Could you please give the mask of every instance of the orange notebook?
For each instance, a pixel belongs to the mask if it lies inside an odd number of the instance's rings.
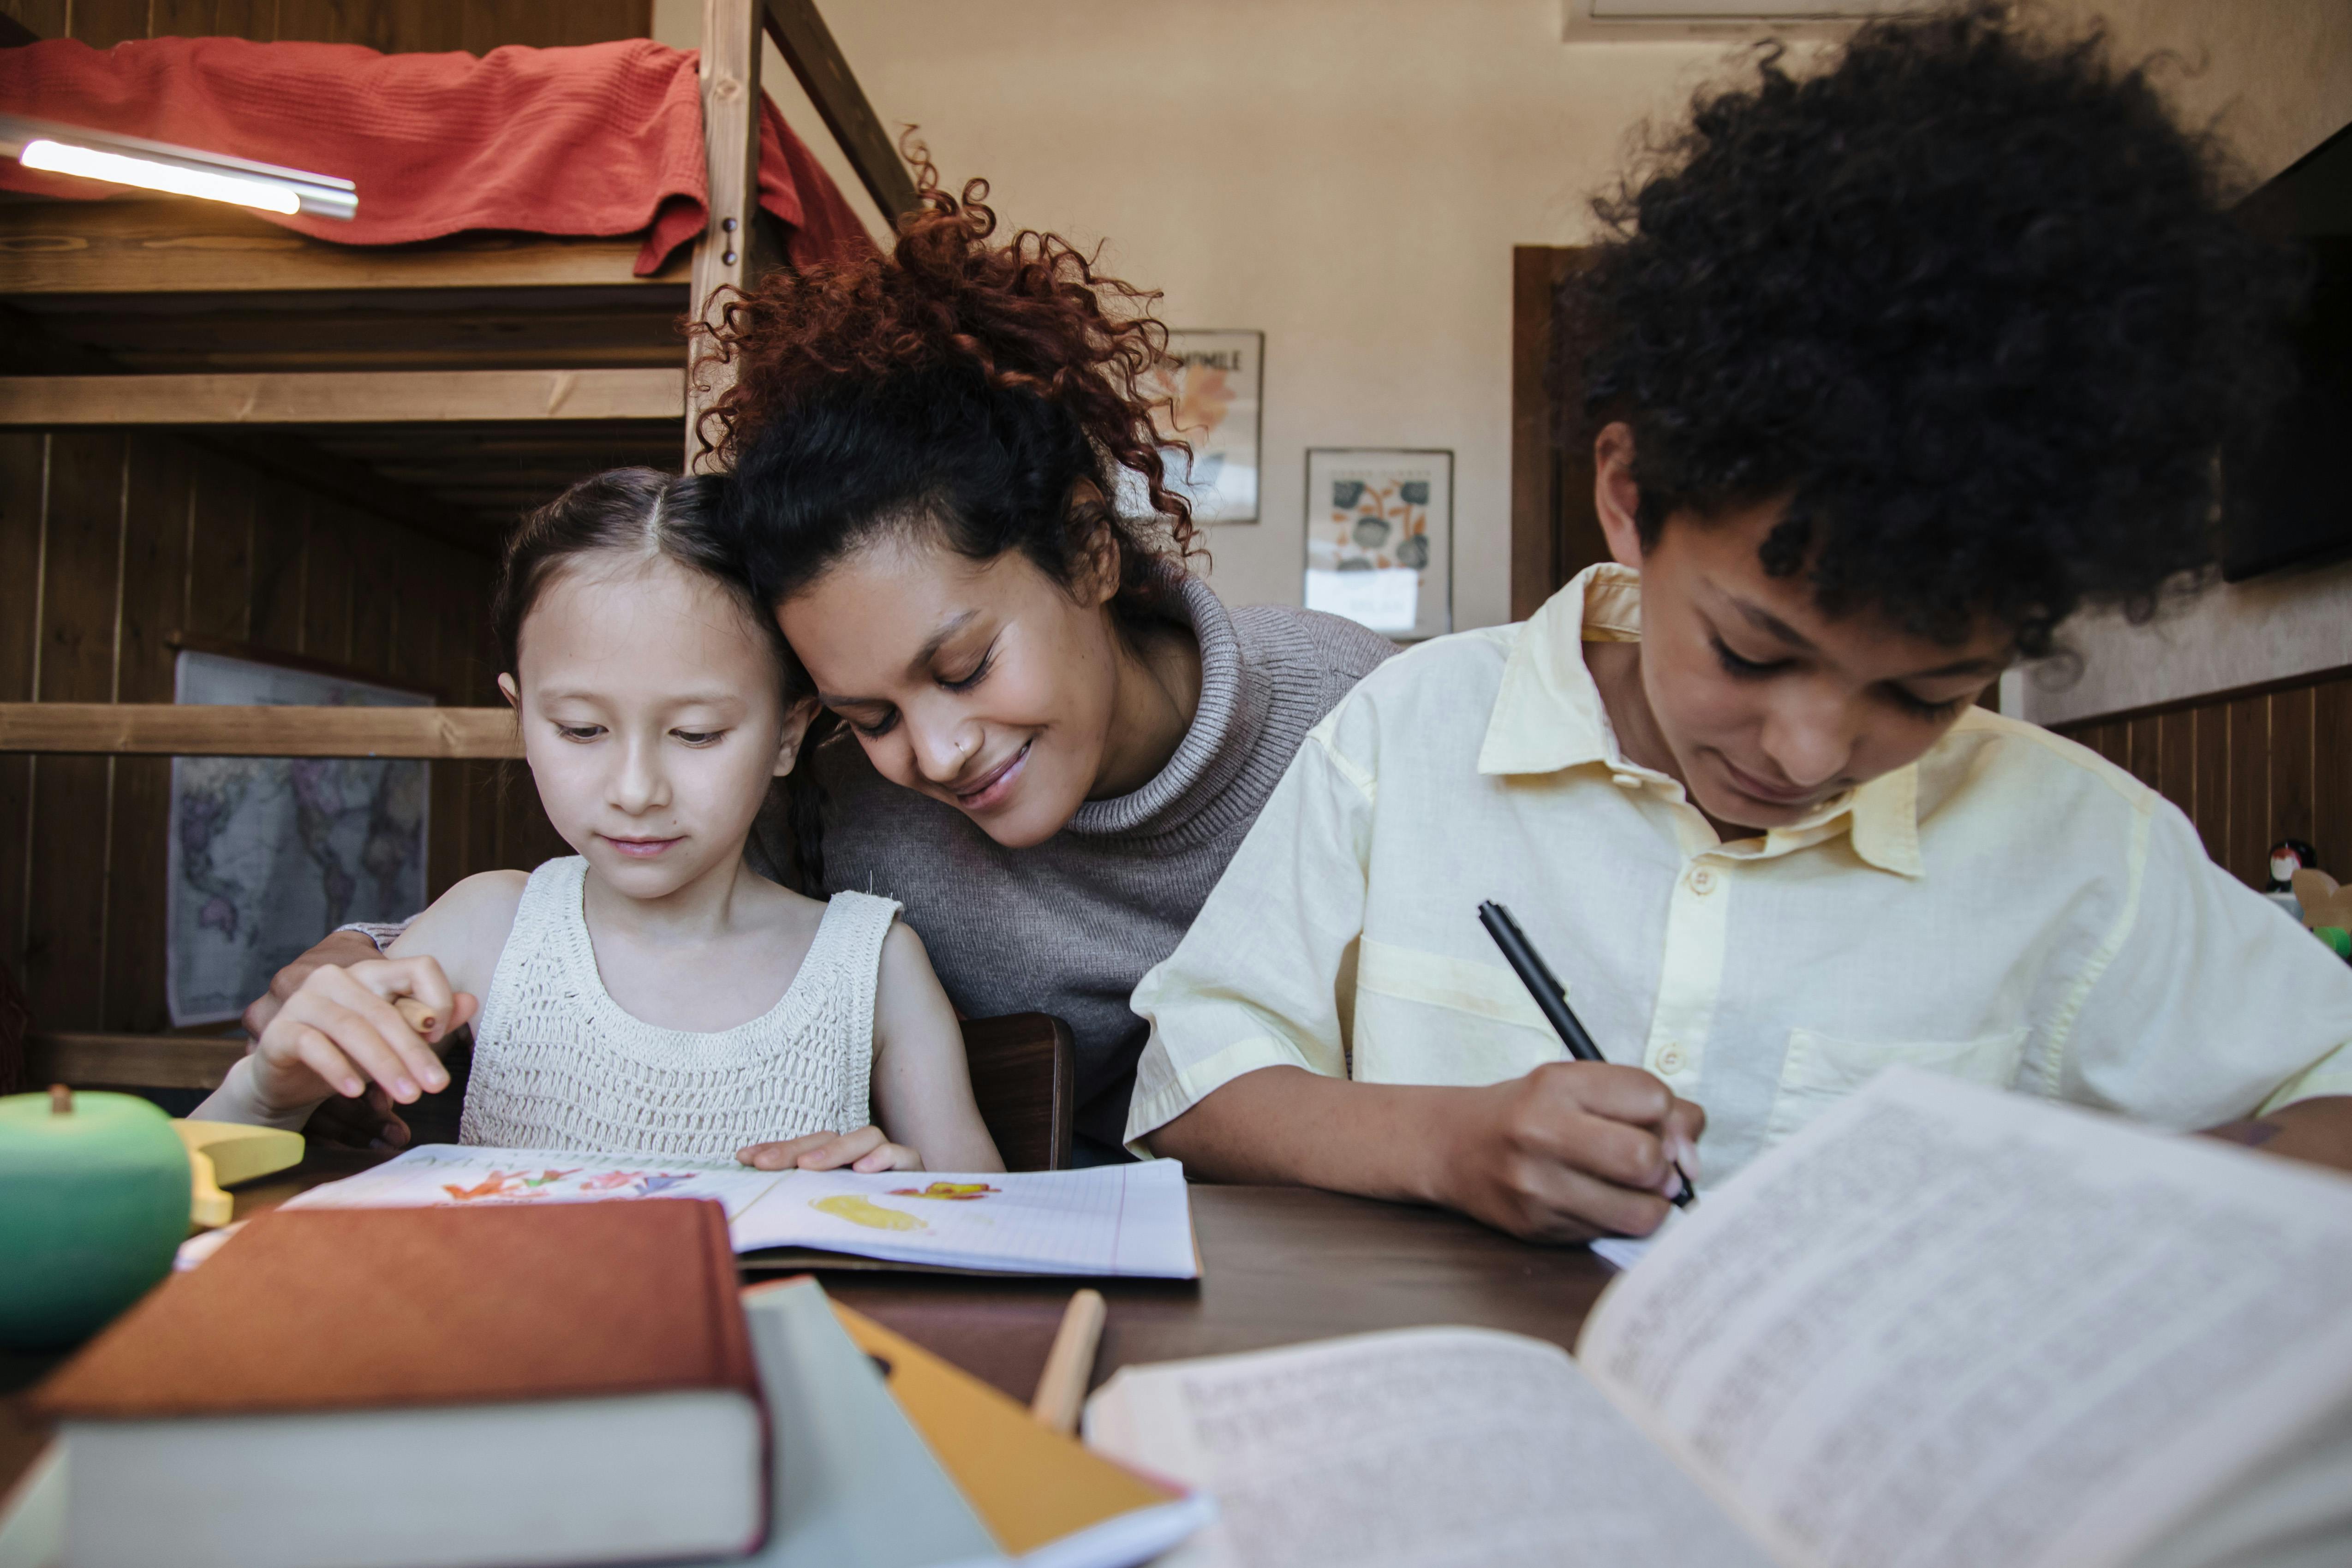
[[[251,1223],[198,1270],[172,1277],[48,1381],[36,1404],[61,1422],[68,1457],[68,1535],[76,1564],[417,1564],[615,1562],[747,1551],[765,1521],[764,1423],[723,1210],[715,1202],[660,1201],[484,1209],[388,1209],[276,1213]]]
[[[853,1310],[834,1302],[834,1312],[857,1347],[885,1364],[888,1391],[1005,1553],[1018,1557],[1060,1542],[1068,1561],[1140,1561],[1183,1540],[1209,1516],[1208,1504],[1172,1484],[1156,1484],[1038,1423],[1026,1408],[997,1389]]]

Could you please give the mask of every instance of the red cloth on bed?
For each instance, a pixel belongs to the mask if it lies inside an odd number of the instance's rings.
[[[352,45],[172,37],[123,43],[103,51],[67,39],[0,50],[0,110],[346,178],[358,185],[359,213],[352,222],[263,214],[292,229],[335,243],[387,246],[480,228],[604,236],[649,230],[635,271],[646,276],[706,227],[708,183],[695,53],[640,39],[560,48],[500,47],[479,58],[465,52],[386,55]],[[790,258],[803,266],[870,252],[870,239],[837,188],[770,102],[763,99],[760,203],[788,227]],[[121,188],[32,171],[0,157],[0,187],[58,196],[96,200]]]

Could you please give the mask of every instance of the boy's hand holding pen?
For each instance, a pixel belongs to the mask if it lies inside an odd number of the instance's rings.
[[[1566,991],[1505,906],[1489,900],[1479,906],[1478,918],[1576,1062],[1606,1065],[1606,1060],[1567,1002]],[[1686,1206],[1697,1196],[1687,1171],[1696,1134],[1696,1127],[1687,1135],[1671,1132],[1661,1124],[1657,1132],[1667,1145],[1666,1157],[1671,1174],[1661,1192],[1677,1206]],[[1667,1112],[1683,1107],[1695,1113],[1701,1127],[1705,1115],[1685,1103],[1677,1102],[1667,1092]],[[1587,1107],[1607,1115],[1601,1107]]]

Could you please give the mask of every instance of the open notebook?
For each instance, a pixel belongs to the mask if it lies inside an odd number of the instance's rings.
[[[1396,1564],[1580,1559],[1618,1566],[1780,1563],[1785,1568],[2176,1568],[2352,1563],[2352,1180],[2315,1168],[1897,1068],[1709,1196],[1608,1289],[1583,1327],[1574,1362],[1555,1345],[1486,1331],[1430,1328],[1119,1372],[1087,1406],[1087,1440],[1115,1457],[1213,1491],[1223,1517],[1173,1564]]]
[[[288,1208],[524,1205],[673,1197],[712,1198],[726,1206],[733,1248],[739,1254],[780,1248],[807,1249],[942,1268],[1044,1274],[1195,1278],[1199,1271],[1181,1164],[1162,1160],[1058,1172],[968,1175],[929,1173],[763,1172],[730,1163],[626,1161],[571,1152],[431,1145],[415,1148],[369,1171],[309,1190],[288,1203]]]

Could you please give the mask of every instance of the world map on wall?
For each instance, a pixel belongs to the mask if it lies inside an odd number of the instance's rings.
[[[416,913],[425,904],[429,765],[424,761],[315,758],[178,758],[173,762],[167,895],[167,994],[175,1027],[231,1019],[266,989],[274,972],[335,926],[351,921],[397,921]],[[213,653],[184,651],[178,657],[176,700],[186,704],[425,706],[432,699],[419,694]]]

